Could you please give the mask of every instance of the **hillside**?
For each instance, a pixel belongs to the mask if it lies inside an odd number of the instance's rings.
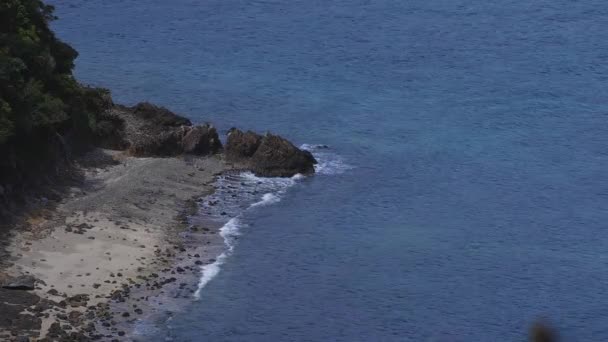
[[[5,0],[0,3],[0,153],[3,157],[0,161],[0,198],[22,193],[48,182],[63,169],[70,153],[85,151],[94,141],[99,116],[110,103],[108,90],[85,87],[78,83],[73,76],[74,61],[78,54],[71,46],[59,40],[49,28],[49,23],[54,20],[53,7],[36,0]]]

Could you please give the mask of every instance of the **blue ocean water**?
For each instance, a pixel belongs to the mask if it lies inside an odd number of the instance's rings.
[[[325,144],[351,168],[300,180],[280,197],[282,201],[246,212],[237,246],[218,274],[202,291],[202,295],[157,334],[157,340],[192,341],[522,341],[531,322],[541,316],[553,321],[567,341],[607,341],[608,337],[608,2],[597,0],[576,1],[556,0],[512,1],[482,0],[297,0],[285,1],[205,0],[52,0],[61,19],[53,25],[58,35],[80,51],[76,75],[83,81],[112,89],[116,101],[131,104],[145,99],[163,105],[198,121],[212,121],[222,130],[232,126],[280,133],[300,144]]]

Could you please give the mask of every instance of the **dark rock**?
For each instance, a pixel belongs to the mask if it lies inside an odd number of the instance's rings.
[[[33,311],[38,312],[42,312],[48,310],[54,306],[56,304],[55,303],[49,300],[45,299],[42,299],[34,306]]]
[[[244,133],[237,129],[231,129],[228,134],[228,138],[225,148],[226,157],[230,161],[243,164],[247,168],[251,169],[257,176],[276,177],[289,177],[299,173],[306,174],[314,173],[314,166],[317,162],[309,151],[301,150],[285,139],[277,135],[269,134],[262,136],[250,131]]]
[[[123,302],[125,301],[124,296],[124,292],[121,290],[114,290],[111,294],[110,296],[111,298],[112,299],[119,302]]]
[[[72,332],[69,334],[68,341],[72,341],[83,342],[91,340],[86,336],[86,335],[81,332],[74,331],[76,332]]]
[[[10,326],[11,330],[20,331],[30,331],[38,329],[41,327],[42,320],[38,317],[30,315],[24,314],[20,314],[11,318],[11,324]],[[2,312],[3,316],[6,313]]]
[[[188,119],[180,116],[163,107],[159,107],[146,102],[142,102],[131,108],[134,114],[148,123],[148,124],[156,126],[175,127],[186,126],[190,126],[193,124]]]
[[[309,151],[301,150],[285,139],[279,136],[268,134],[263,138],[261,143],[252,158],[252,171],[260,176],[275,177],[289,177],[299,173],[306,174],[314,173],[314,166],[317,162]]]
[[[78,325],[82,322],[83,318],[83,314],[81,312],[75,311],[71,311],[68,315],[68,321],[74,325]]]
[[[90,333],[95,331],[96,329],[94,323],[91,322],[89,323],[84,327],[83,326],[83,330],[86,332],[88,332]]]
[[[73,296],[66,299],[67,304],[71,306],[72,307],[86,306],[86,305],[89,300],[89,296],[86,294],[78,294]]]
[[[58,322],[55,322],[51,324],[48,330],[47,335],[52,338],[61,337],[67,335],[65,331],[63,330],[61,326]]]
[[[193,127],[186,132],[182,139],[182,143],[183,151],[188,154],[205,155],[216,153],[222,148],[222,146],[216,130],[213,126],[206,124],[207,125]]]
[[[89,229],[93,228],[93,226],[89,224],[85,223],[82,223],[78,225],[75,227],[82,229]]]
[[[46,292],[49,294],[55,296],[59,296],[59,292],[55,289],[51,289]]]
[[[85,318],[89,320],[91,320],[95,318],[95,312],[93,311],[89,311],[85,314]]]
[[[3,288],[13,290],[34,290],[37,279],[32,276],[27,275],[25,276],[21,276],[13,278],[9,280],[2,285]]]
[[[243,132],[235,128],[234,128],[229,131],[227,141],[225,148],[226,157],[231,161],[242,162],[252,157],[260,145],[262,140],[262,136],[252,131]]]

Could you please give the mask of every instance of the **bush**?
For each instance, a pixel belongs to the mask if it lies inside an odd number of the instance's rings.
[[[41,0],[1,0],[0,5],[0,145],[12,139],[27,140],[23,138],[35,131],[57,131],[64,134],[67,130],[77,130],[74,135],[84,137],[95,129],[97,118],[111,103],[108,90],[80,86],[71,73],[78,53],[69,45],[59,40],[49,28],[49,22],[55,19],[52,6],[45,5]]]

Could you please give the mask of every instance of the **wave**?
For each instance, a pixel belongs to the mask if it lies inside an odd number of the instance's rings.
[[[352,166],[346,163],[342,157],[332,153],[327,145],[316,145],[304,144],[299,148],[311,152],[317,161],[318,162],[315,166],[315,170],[316,174],[327,175],[334,175],[341,174],[354,168]]]
[[[239,174],[222,175],[217,180],[215,185],[216,191],[211,195],[199,200],[199,213],[213,220],[225,221],[225,217],[231,217],[220,229],[219,234],[223,238],[226,250],[216,258],[214,262],[200,267],[201,275],[197,289],[193,295],[195,300],[199,300],[202,291],[209,282],[217,276],[226,260],[234,251],[237,236],[246,225],[243,221],[243,216],[250,210],[280,202],[283,195],[292,187],[307,177],[300,173],[290,178],[273,178],[259,177],[250,172],[244,172]],[[312,145],[304,144],[301,148],[310,151],[319,162],[315,167],[315,172],[320,175],[334,175],[343,173],[353,168],[339,156],[331,152],[326,145]]]
[[[227,257],[231,254],[234,248],[234,238],[240,234],[240,221],[236,218],[231,218],[225,225],[221,227],[219,232],[224,241],[225,245],[227,246],[227,250],[218,256],[214,262],[203,266],[201,266],[201,275],[197,289],[194,294],[195,299],[200,299],[200,293],[205,286],[219,273],[220,267],[225,261]]]
[[[262,200],[251,205],[253,206],[250,207],[254,207],[267,205],[279,202],[280,201],[280,197],[272,193],[267,193],[262,196]]]

